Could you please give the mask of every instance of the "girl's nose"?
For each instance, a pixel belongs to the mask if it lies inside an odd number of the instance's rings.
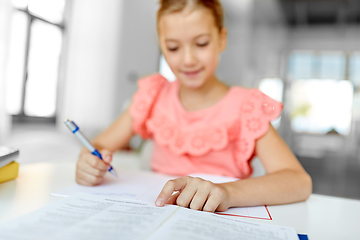
[[[183,61],[184,65],[187,66],[191,66],[196,64],[196,57],[193,50],[190,48],[186,48],[184,52]]]

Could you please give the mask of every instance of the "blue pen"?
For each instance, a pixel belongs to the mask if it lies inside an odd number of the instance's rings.
[[[99,152],[80,131],[78,126],[74,123],[74,121],[67,120],[64,122],[68,129],[73,132],[85,147],[94,155],[98,157],[102,160],[103,160],[101,155]],[[111,174],[117,177],[118,176],[114,168],[110,165],[109,169],[108,170]]]

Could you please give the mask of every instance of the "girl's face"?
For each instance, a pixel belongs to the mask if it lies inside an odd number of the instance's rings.
[[[183,10],[182,12],[166,14],[160,17],[158,28],[161,48],[165,58],[171,69],[184,87],[195,89],[201,87],[214,77],[220,54],[226,47],[226,30],[224,27],[221,31],[216,27],[214,18],[209,9],[203,8],[190,11]]]

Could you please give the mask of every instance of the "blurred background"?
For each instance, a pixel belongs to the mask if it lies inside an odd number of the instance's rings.
[[[156,22],[157,0],[0,0],[0,144],[20,148],[20,164],[48,161],[76,161],[81,146],[64,125],[62,121],[68,118],[74,120],[89,138],[94,138],[122,113],[137,88],[137,79],[159,71],[171,81],[173,76],[161,54],[156,36]],[[257,88],[285,105],[282,114],[273,124],[313,179],[314,193],[360,199],[360,0],[222,0],[225,11],[225,24],[228,29],[228,49],[222,54],[217,76],[227,84]],[[138,148],[139,140],[133,139],[132,145]]]

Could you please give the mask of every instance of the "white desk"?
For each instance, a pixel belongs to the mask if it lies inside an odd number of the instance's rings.
[[[273,220],[263,220],[243,218],[251,221],[258,221],[269,224],[281,225],[294,227],[298,233],[308,234],[310,240],[349,239],[360,240],[360,201],[312,194],[310,198],[305,202],[293,204],[274,206],[269,206],[268,208]],[[75,184],[75,163],[70,163],[40,163],[24,165],[20,165],[19,175],[17,179],[12,181],[0,184],[0,223],[32,211],[61,198],[51,197],[49,194]],[[115,162],[113,167],[120,169]]]

